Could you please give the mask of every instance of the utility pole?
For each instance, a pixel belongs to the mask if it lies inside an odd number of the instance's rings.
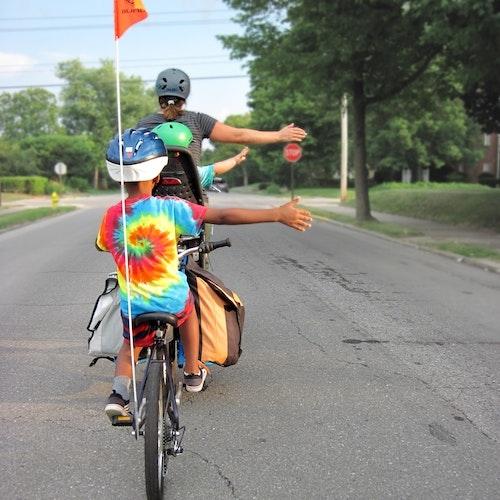
[[[497,181],[500,181],[500,134],[496,134],[496,150],[497,154],[496,163],[496,177]]]
[[[347,179],[348,169],[348,122],[347,99],[347,94],[344,94],[341,101],[341,148],[340,183],[340,201],[347,201],[347,189],[348,183]]]

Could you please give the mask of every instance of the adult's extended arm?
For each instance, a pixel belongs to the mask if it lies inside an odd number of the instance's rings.
[[[221,122],[216,122],[210,135],[210,139],[216,142],[246,144],[263,144],[283,142],[301,142],[307,135],[305,131],[299,127],[296,127],[293,123],[288,125],[277,131],[262,131],[251,129],[232,127]]]

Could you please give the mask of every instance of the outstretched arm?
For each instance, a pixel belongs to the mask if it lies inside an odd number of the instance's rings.
[[[302,209],[296,207],[300,200],[299,198],[294,198],[293,200],[279,207],[268,209],[247,209],[231,208],[225,209],[207,208],[205,217],[205,221],[212,224],[229,225],[248,224],[270,222],[279,222],[300,231],[304,231],[310,228],[312,219],[309,211]]]
[[[252,129],[240,128],[233,127],[217,121],[210,135],[210,139],[217,142],[245,144],[263,144],[283,142],[301,142],[307,135],[305,131],[299,127],[296,127],[293,123],[288,125],[277,131],[260,131]]]
[[[232,157],[214,164],[214,168],[215,174],[221,175],[229,171],[233,168],[241,163],[246,160],[247,155],[249,151],[249,147],[244,147],[238,154]]]

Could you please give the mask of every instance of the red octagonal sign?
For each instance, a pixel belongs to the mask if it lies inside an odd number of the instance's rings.
[[[301,158],[302,154],[302,147],[295,143],[289,143],[284,146],[283,151],[283,155],[284,159],[288,161],[293,163],[298,161]]]

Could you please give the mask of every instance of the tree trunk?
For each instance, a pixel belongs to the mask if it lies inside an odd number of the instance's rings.
[[[99,187],[99,168],[96,166],[94,169],[93,184],[93,188],[97,190]]]
[[[353,159],[355,178],[356,208],[356,219],[359,221],[374,220],[371,215],[368,191],[368,172],[366,166],[366,135],[365,131],[366,113],[366,105],[364,91],[364,84],[362,80],[355,80],[353,87],[353,114],[354,136],[354,152]]]
[[[247,170],[246,165],[244,165],[242,166],[243,180],[243,184],[244,186],[248,186],[248,174]]]

